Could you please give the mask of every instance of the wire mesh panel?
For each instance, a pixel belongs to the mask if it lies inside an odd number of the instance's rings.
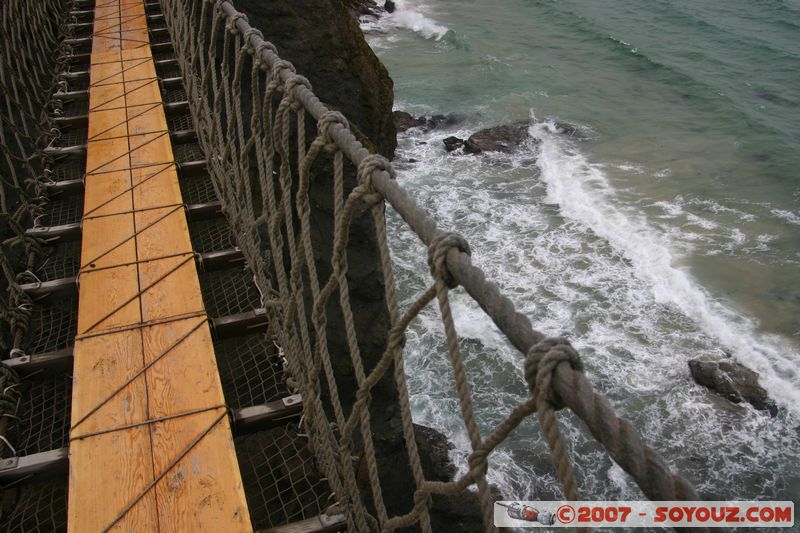
[[[63,448],[67,446],[70,423],[72,383],[72,377],[64,374],[54,374],[32,379],[24,383],[18,416],[16,446],[17,453],[21,456]]]
[[[33,354],[55,351],[72,346],[77,326],[77,294],[69,297],[58,299],[38,305],[33,306],[30,328],[30,344],[26,352]]]
[[[236,438],[236,449],[252,522],[255,529],[271,527],[319,515],[326,507],[326,499],[330,493],[327,484],[318,471],[308,445],[307,437],[299,435],[296,429],[291,425]]]
[[[76,276],[80,267],[81,247],[80,241],[58,243],[53,246],[45,246],[41,247],[40,261],[36,268],[35,273],[38,278],[42,281],[47,281],[72,277]]]
[[[52,226],[76,223],[81,221],[83,214],[83,206],[84,204],[82,195],[60,195],[51,198],[46,206],[44,216],[39,220],[40,225],[47,226]]]
[[[262,404],[288,396],[290,393],[284,382],[282,363],[278,349],[272,340],[265,334],[254,334],[215,342],[214,346],[223,390],[228,405],[233,408],[238,408]]]
[[[67,531],[67,482],[52,480],[41,482],[33,482],[5,492],[15,498],[15,502],[11,504],[9,512],[0,519],[0,531],[7,533],[59,533]]]
[[[85,173],[85,158],[73,157],[73,158],[58,160],[50,173],[49,178],[53,181],[58,182],[70,180],[78,180],[82,179]]]
[[[55,144],[56,146],[63,147],[84,145],[87,143],[88,133],[88,129],[84,128],[67,128],[62,131]]]
[[[157,73],[160,78],[167,78],[180,77],[181,73],[179,67],[175,64],[171,63],[167,64],[159,64],[159,62],[163,61],[176,59],[174,52],[161,52],[163,53],[154,54],[154,59],[156,66]]]
[[[236,246],[235,238],[228,223],[222,218],[189,222],[189,232],[194,251],[201,253],[231,249]]]
[[[162,96],[164,102],[167,103],[186,102],[188,97],[183,87],[177,87],[175,88],[170,88],[163,91]]]
[[[60,90],[65,90],[69,92],[84,90],[89,88],[89,76],[83,76],[81,77],[76,77],[64,78],[59,87]],[[85,98],[80,100],[88,102]]]
[[[213,317],[218,317],[230,315],[259,308],[261,299],[253,281],[252,274],[247,270],[235,268],[220,271],[201,273],[200,278],[200,284],[207,313]]]
[[[88,115],[89,105],[88,99],[83,98],[81,99],[62,100],[60,116],[65,117],[73,117]],[[88,78],[82,79],[70,80],[67,85],[66,89],[71,91],[84,90],[88,88]]]
[[[194,125],[190,114],[179,114],[177,115],[172,115],[167,117],[168,128],[170,132],[185,131],[194,131]]]
[[[173,145],[173,153],[176,161],[180,163],[185,162],[205,160],[205,156],[197,143],[188,143],[186,144],[181,144]]]
[[[210,203],[218,200],[213,184],[210,178],[206,173],[200,175],[187,177],[180,180],[180,184],[181,192],[184,203],[191,204]]]

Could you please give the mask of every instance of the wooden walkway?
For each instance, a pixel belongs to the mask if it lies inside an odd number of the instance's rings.
[[[74,352],[74,377],[69,485],[69,531],[79,533],[119,529],[129,531],[252,531],[199,284],[148,34],[143,0],[97,0],[91,54],[89,117],[78,328]]]

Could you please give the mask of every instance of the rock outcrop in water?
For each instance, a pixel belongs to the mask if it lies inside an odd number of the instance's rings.
[[[362,17],[372,17],[377,18],[390,11],[388,6],[389,2],[388,2],[383,6],[378,5],[374,0],[343,0],[346,7],[351,16],[358,21]],[[395,6],[392,3],[392,12]]]
[[[492,151],[510,153],[525,141],[528,137],[528,122],[509,125],[505,125],[488,128],[479,131],[471,135],[464,143],[464,152],[475,154]]]
[[[461,117],[450,114],[446,115],[438,114],[427,117],[424,116],[416,117],[404,111],[393,111],[393,118],[395,126],[398,132],[404,132],[412,128],[418,128],[426,132],[437,128],[452,126],[462,121]]]
[[[479,501],[476,493],[468,491],[458,494],[445,496],[441,495],[434,495],[431,511],[432,531],[456,531],[466,533],[478,533],[484,531]],[[422,461],[423,472],[427,480],[449,482],[456,473],[456,469],[449,457],[449,453],[454,447],[445,435],[433,429],[420,425],[414,424],[415,435],[418,448]]]
[[[451,152],[463,147],[463,153],[470,154],[479,154],[485,152],[494,152],[511,153],[529,138],[528,122],[519,122],[508,125],[502,125],[483,129],[473,134],[465,140],[454,136],[446,137],[443,141],[446,151]]]
[[[769,398],[766,390],[758,384],[759,374],[736,362],[723,360],[717,361],[695,359],[688,362],[692,376],[696,382],[718,393],[727,399],[735,403],[748,402],[753,405],[756,409],[769,411],[773,415],[777,412],[777,408],[773,401]]]

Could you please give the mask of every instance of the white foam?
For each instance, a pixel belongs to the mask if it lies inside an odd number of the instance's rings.
[[[385,17],[387,21],[391,22],[396,28],[406,29],[418,34],[427,39],[439,40],[450,30],[446,27],[426,15],[428,9],[426,5],[422,3],[417,3],[406,0],[396,0],[396,10]]]
[[[743,364],[759,372],[766,387],[779,402],[796,414],[800,414],[800,384],[795,363],[800,357],[789,343],[777,337],[759,334],[753,321],[711,297],[709,293],[695,282],[686,271],[673,266],[674,258],[664,235],[656,234],[643,215],[624,211],[613,203],[614,192],[599,167],[588,162],[585,157],[539,124],[532,124],[530,134],[541,139],[539,165],[542,171],[542,178],[547,184],[547,201],[558,204],[563,215],[582,224],[604,239],[630,261],[635,274],[650,290],[656,301],[677,308],[733,354]],[[730,235],[735,242],[742,243],[745,237],[741,231],[734,229]]]
[[[778,209],[772,209],[771,212],[773,215],[786,221],[792,224],[800,225],[800,214],[794,213],[790,211],[786,210]]]

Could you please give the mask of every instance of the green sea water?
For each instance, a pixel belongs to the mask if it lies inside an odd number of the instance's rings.
[[[406,0],[391,17],[362,23],[371,44],[395,81],[396,108],[416,114],[455,113],[462,121],[445,129],[401,134],[397,162],[400,180],[443,226],[463,233],[473,245],[473,257],[543,332],[568,334],[580,349],[593,383],[708,497],[800,499],[798,420],[800,413],[800,90],[800,1],[510,0],[502,2]],[[487,430],[527,393],[520,378],[521,360],[464,294],[456,294],[454,305],[483,427]],[[456,435],[455,461],[463,467],[468,446],[452,391],[441,379],[448,371],[436,314],[432,309],[415,324],[409,338],[409,371],[416,418]],[[776,417],[722,400],[691,382],[686,362],[693,357],[721,358],[727,355],[757,371],[781,410]],[[552,495],[553,478],[537,426],[520,429],[495,458],[495,482],[513,498]],[[639,494],[622,472],[587,437],[581,425],[567,415],[567,430],[587,497],[634,497]],[[480,127],[527,120],[533,140],[511,155],[462,156],[445,153],[441,140],[448,135],[466,136]],[[422,248],[396,219],[391,219],[402,294],[408,303],[428,281]],[[555,120],[578,126],[577,135],[557,134]]]

